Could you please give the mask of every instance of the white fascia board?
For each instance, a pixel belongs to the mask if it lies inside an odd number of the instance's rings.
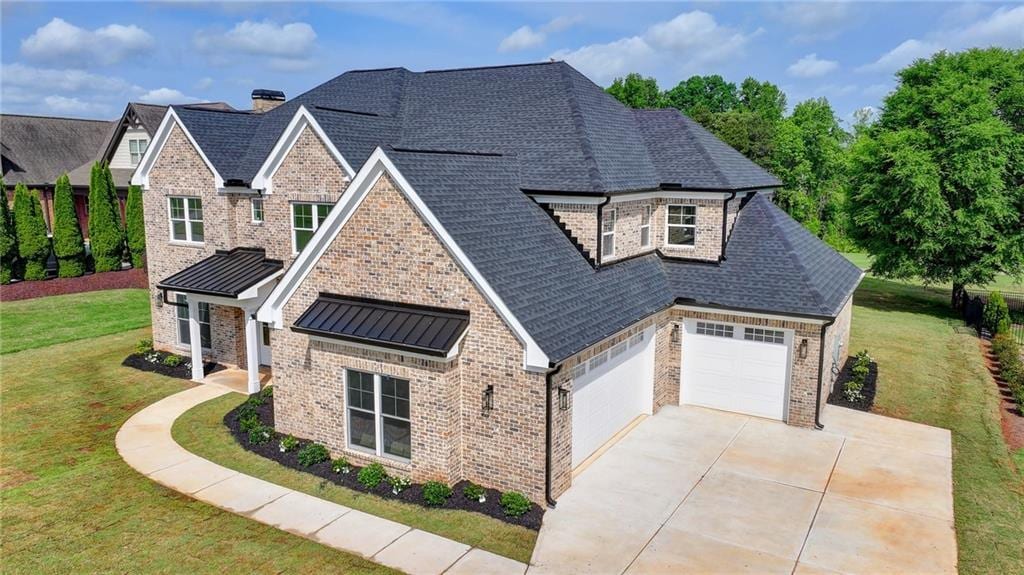
[[[631,194],[622,194],[611,196],[611,204],[626,202],[654,199],[679,200],[723,200],[731,196],[732,192],[691,191],[654,191]],[[735,198],[740,199],[747,195],[749,192],[737,192]]]
[[[413,188],[379,146],[371,155],[355,177],[348,190],[332,208],[326,219],[294,261],[280,282],[258,311],[258,319],[278,329],[283,327],[283,308],[323,255],[340,231],[352,216],[378,180],[386,173],[390,175],[417,212],[440,239],[443,245],[489,303],[510,328],[525,349],[523,368],[529,371],[545,372],[549,369],[549,359],[523,326],[432,213]]]
[[[182,131],[214,176],[216,190],[224,189],[224,180],[180,119],[172,107],[168,107],[163,119],[153,138],[153,142],[148,147],[131,179],[131,184],[141,186],[145,189],[149,190],[149,174],[156,160],[167,141],[175,123]]]
[[[823,319],[798,316],[790,316],[779,314],[771,314],[728,309],[720,307],[702,306],[698,304],[678,304],[673,307],[679,310],[726,315],[781,321],[793,322],[820,325],[825,324],[827,320]]]
[[[538,203],[551,204],[566,204],[589,205],[597,205],[605,202],[605,197],[601,196],[584,196],[564,195],[538,194],[529,196]]]
[[[251,184],[251,189],[262,189],[265,194],[271,194],[273,190],[273,177],[295,144],[305,128],[309,127],[319,138],[334,158],[342,167],[349,181],[354,177],[355,171],[328,137],[322,128],[310,112],[304,106],[300,106],[263,164],[258,171]]]

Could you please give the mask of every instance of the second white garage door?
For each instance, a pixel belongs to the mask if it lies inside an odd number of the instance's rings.
[[[687,320],[683,337],[680,399],[681,403],[697,405],[780,420],[784,419],[789,377],[790,351],[792,347],[792,332],[788,330],[775,330],[756,327],[703,321]]]
[[[637,334],[577,367],[573,375],[572,412],[572,467],[576,467],[640,414],[651,414],[653,399],[654,356],[654,327]]]

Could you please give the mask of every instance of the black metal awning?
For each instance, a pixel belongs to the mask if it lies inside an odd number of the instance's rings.
[[[462,336],[469,324],[469,312],[325,294],[321,294],[318,298],[296,321],[292,328],[296,332],[434,356],[446,357]]]
[[[283,261],[266,258],[264,249],[239,247],[229,251],[219,250],[213,255],[198,262],[159,282],[156,286],[164,290],[237,298],[241,293],[283,269]]]

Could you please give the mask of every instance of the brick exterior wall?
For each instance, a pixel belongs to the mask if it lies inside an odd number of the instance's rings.
[[[360,350],[341,344],[321,344],[309,337],[283,328],[272,337],[277,429],[323,442],[335,456],[343,454],[359,462],[377,459],[347,447],[345,416],[344,371],[350,367],[410,380],[412,455],[410,463],[381,460],[390,469],[419,481],[438,479],[451,483],[463,478],[503,490],[514,489],[541,503],[544,496],[545,430],[544,375],[522,370],[523,347],[389,178],[381,177],[284,308],[283,323],[290,326],[321,292],[464,310],[470,311],[470,323],[458,357],[450,364],[424,361],[397,354]],[[482,392],[489,384],[494,385],[494,411],[482,411]]]
[[[615,247],[614,254],[610,257],[602,259],[602,263],[609,263],[624,258],[647,252],[651,252],[656,248],[655,237],[656,217],[655,204],[654,200],[639,200],[610,203],[602,209],[602,219],[606,220],[611,217],[610,212],[615,210]],[[641,245],[641,226],[644,211],[647,207],[651,207],[651,216],[649,236],[648,246]]]
[[[592,258],[598,258],[597,247],[597,206],[593,204],[574,204],[555,203],[547,205],[585,249],[589,251]]]
[[[850,354],[849,343],[852,314],[853,297],[847,302],[832,325],[827,328],[825,339],[825,350],[824,361],[825,379],[823,385],[823,401],[826,399],[835,382],[838,375]],[[835,353],[837,344],[839,348],[838,361]]]
[[[659,198],[656,202],[655,217],[655,246],[668,256],[714,261],[718,259],[721,253],[722,241],[722,220],[723,200],[675,200]],[[695,205],[697,209],[697,219],[694,247],[667,246],[667,205]]]

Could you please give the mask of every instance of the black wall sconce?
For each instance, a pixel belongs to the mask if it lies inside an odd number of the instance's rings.
[[[674,345],[680,343],[681,328],[679,324],[674,324],[672,328],[671,335],[671,340]]]
[[[802,359],[806,359],[808,351],[808,340],[805,338],[800,341],[799,347],[799,357]]]
[[[483,392],[483,396],[482,407],[484,411],[490,411],[494,409],[493,396],[494,398],[494,385],[488,385]]]
[[[569,390],[564,387],[558,387],[558,401],[560,411],[565,411],[569,409],[569,398],[570,394]]]

